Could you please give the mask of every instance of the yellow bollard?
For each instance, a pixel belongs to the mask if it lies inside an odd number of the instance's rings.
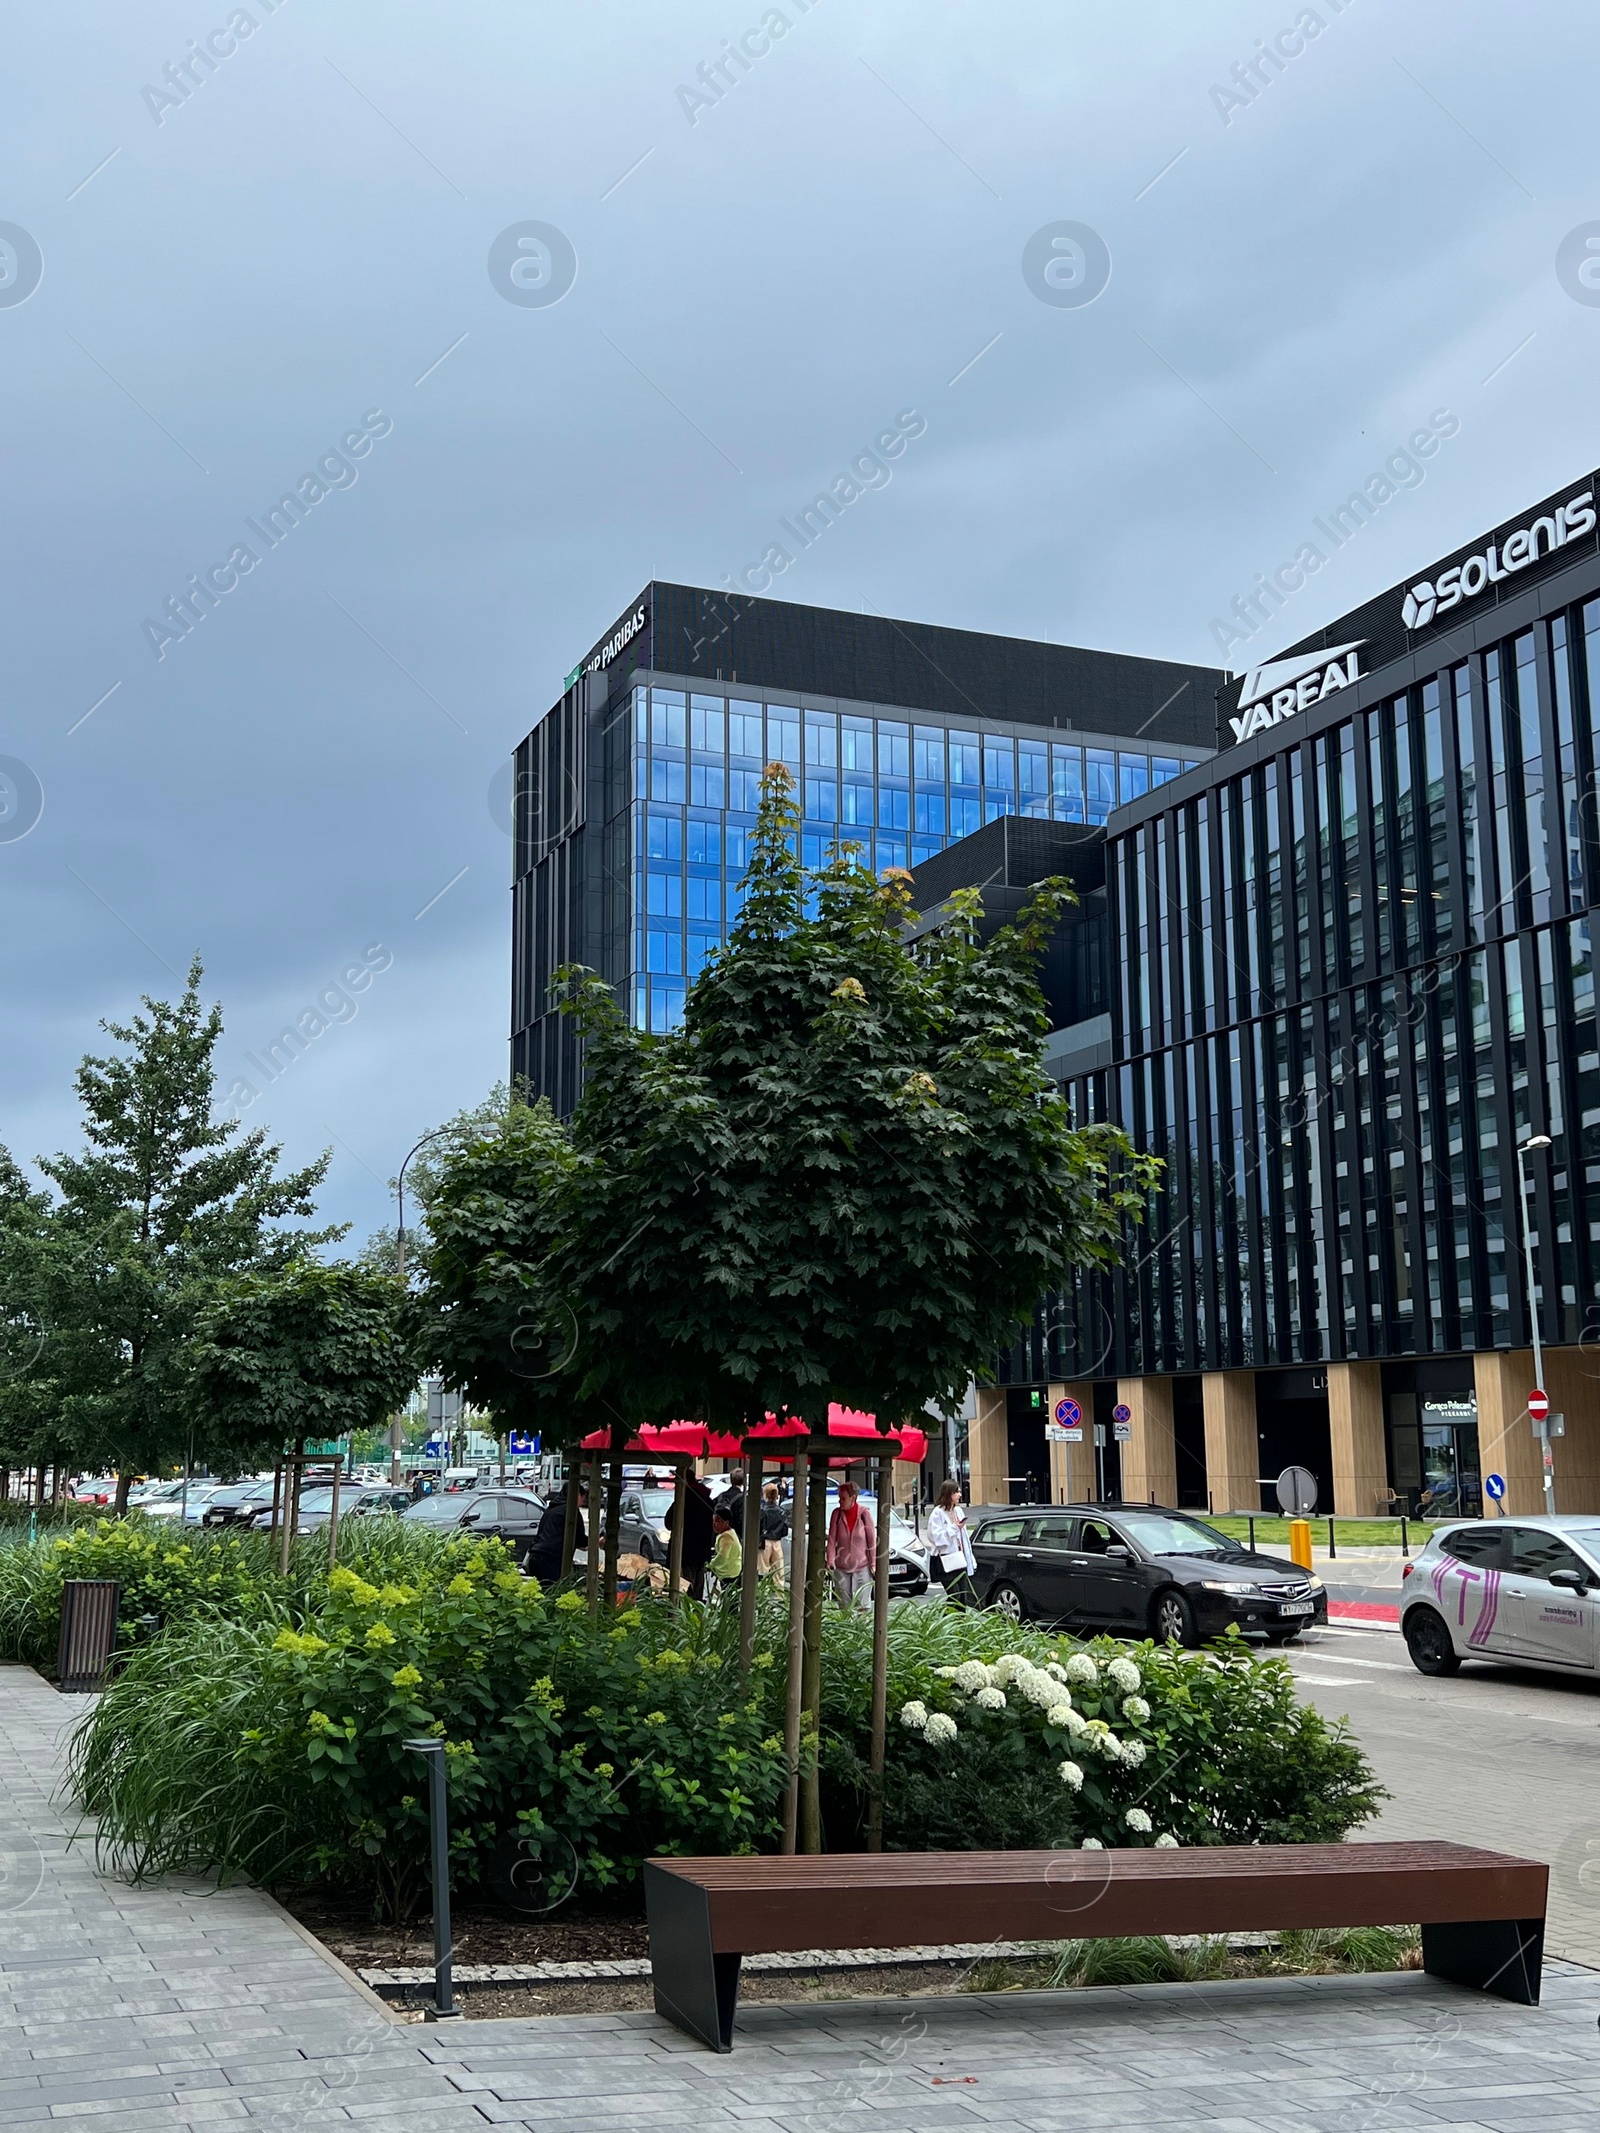
[[[1309,1521],[1302,1519],[1292,1519],[1289,1524],[1289,1535],[1288,1552],[1293,1561],[1308,1572],[1313,1569],[1312,1546],[1312,1530]]]

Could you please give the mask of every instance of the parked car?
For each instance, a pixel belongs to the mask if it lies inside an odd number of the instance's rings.
[[[1401,1629],[1413,1664],[1423,1675],[1454,1675],[1466,1658],[1500,1659],[1571,1674],[1600,1672],[1600,1515],[1566,1514],[1457,1523],[1434,1531],[1417,1557],[1402,1566]]]
[[[377,1488],[341,1483],[339,1494],[339,1515],[341,1520],[355,1516],[397,1514],[410,1505],[409,1490],[384,1485]],[[297,1532],[308,1532],[329,1524],[332,1515],[333,1491],[331,1483],[320,1483],[302,1490],[298,1508]],[[267,1484],[267,1500],[252,1511],[249,1522],[255,1530],[270,1529],[272,1519],[271,1484]]]
[[[509,1541],[519,1563],[524,1562],[545,1511],[543,1504],[533,1491],[506,1487],[448,1493],[422,1498],[401,1513],[407,1523],[443,1533],[467,1531]]]
[[[1163,1508],[1082,1505],[1049,1508],[985,1506],[969,1514],[968,1528],[977,1567],[974,1583],[978,1600],[1017,1620],[1030,1619],[1195,1645],[1233,1625],[1263,1633],[1271,1644],[1288,1644],[1309,1625],[1327,1622],[1327,1593],[1322,1583],[1288,1559],[1250,1550],[1193,1516]]]
[[[264,1480],[243,1481],[218,1489],[205,1506],[201,1521],[207,1528],[250,1523],[256,1511],[264,1504],[270,1513],[274,1486],[271,1477]]]

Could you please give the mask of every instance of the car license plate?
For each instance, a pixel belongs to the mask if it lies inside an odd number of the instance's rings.
[[[1300,1616],[1314,1614],[1314,1601],[1292,1601],[1280,1604],[1280,1614],[1286,1616]]]

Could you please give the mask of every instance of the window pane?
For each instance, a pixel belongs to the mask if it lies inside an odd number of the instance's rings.
[[[1124,804],[1143,795],[1149,788],[1149,759],[1143,756],[1123,753],[1118,756],[1120,801]]]
[[[949,736],[950,781],[953,786],[959,785],[976,789],[981,782],[979,741],[977,734],[952,731]]]
[[[910,749],[908,728],[903,724],[880,720],[878,730],[878,765],[880,773],[896,777],[910,777]]]
[[[943,785],[946,773],[945,733],[940,729],[925,728],[918,726],[914,733],[914,774],[917,781]]]
[[[686,706],[683,692],[652,690],[653,721],[652,740],[656,745],[683,748],[686,744]]]
[[[731,700],[728,712],[728,741],[730,753],[759,762],[763,755],[762,718],[760,706],[747,701]]]
[[[838,763],[838,735],[837,722],[833,717],[807,712],[805,720],[805,760],[808,765],[831,767]]]

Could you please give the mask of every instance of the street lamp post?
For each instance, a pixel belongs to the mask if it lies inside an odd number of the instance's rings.
[[[1542,1350],[1537,1302],[1535,1294],[1535,1268],[1533,1234],[1528,1208],[1528,1182],[1525,1159],[1529,1153],[1547,1150],[1553,1145],[1550,1135],[1534,1135],[1517,1146],[1519,1191],[1526,1274],[1526,1288],[1532,1339],[1533,1367],[1536,1386],[1543,1390]],[[1546,1514],[1553,1515],[1555,1510],[1553,1456],[1547,1416],[1537,1424],[1541,1443],[1543,1495]]]

